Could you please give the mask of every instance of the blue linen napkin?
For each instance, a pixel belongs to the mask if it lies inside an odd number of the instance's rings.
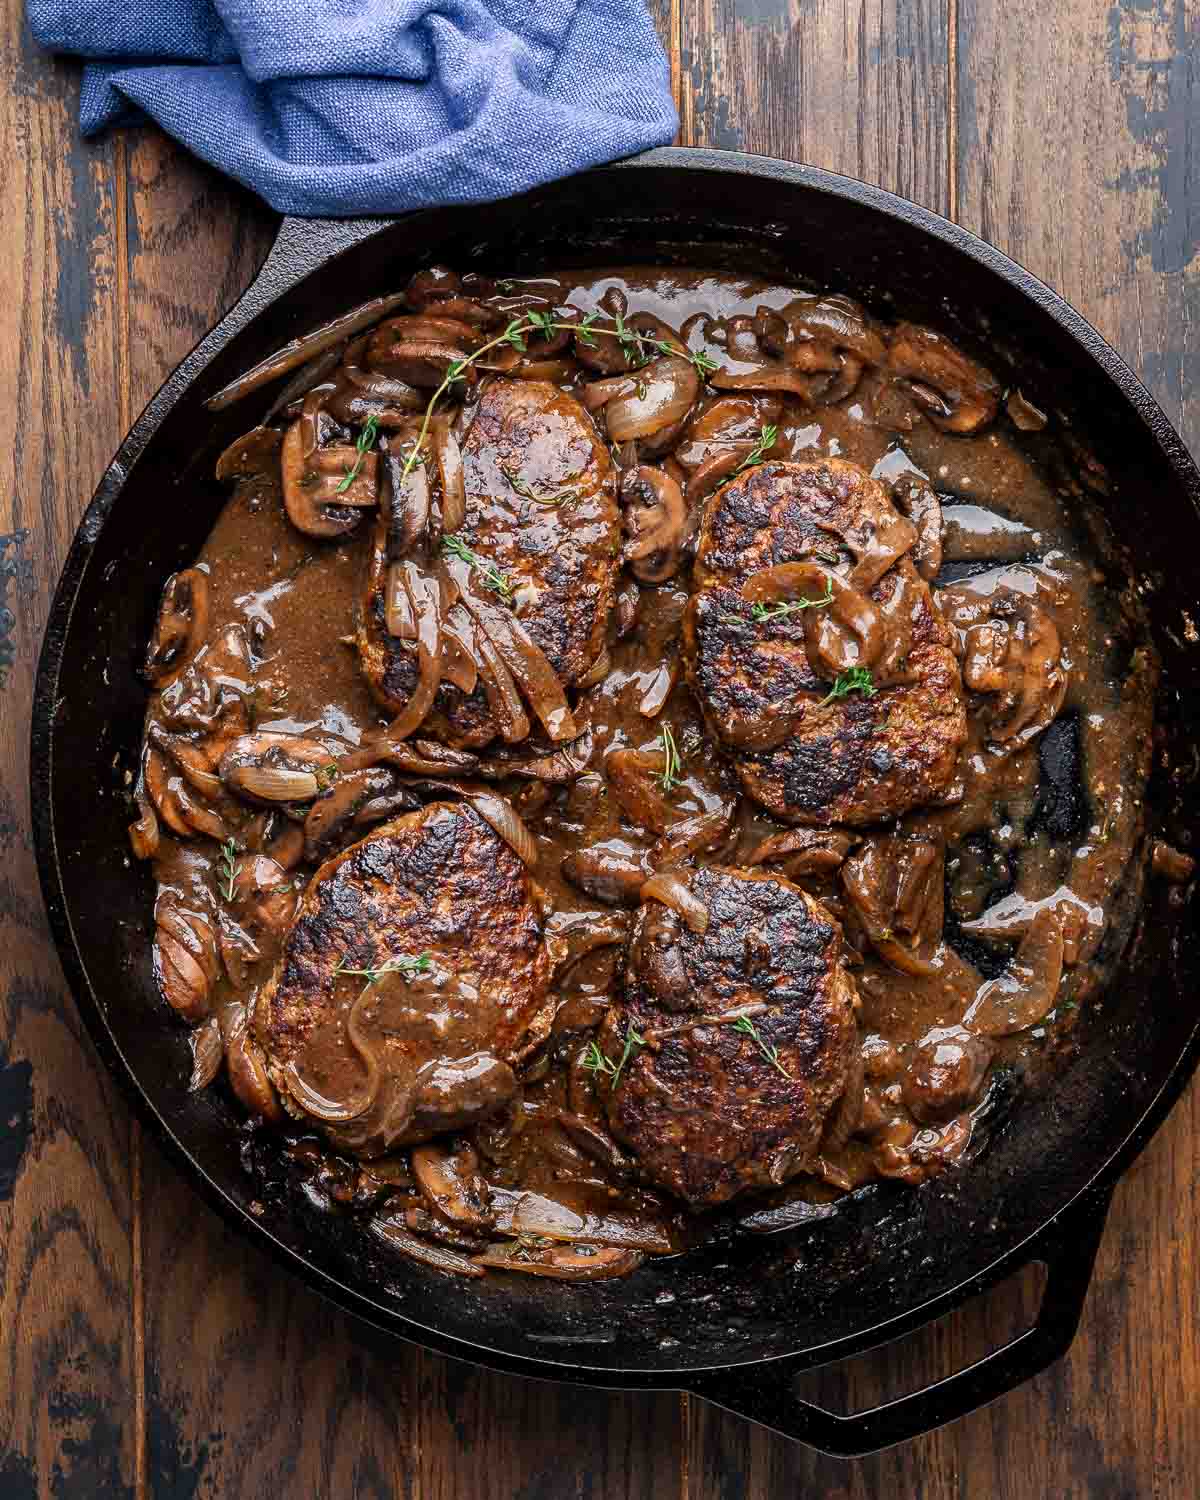
[[[437,204],[491,200],[671,140],[677,127],[665,56],[641,0],[144,0],[28,0],[28,13],[36,39],[49,48],[85,58],[80,119],[86,135],[149,115],[193,152],[253,189],[281,212],[318,216],[375,215]]]

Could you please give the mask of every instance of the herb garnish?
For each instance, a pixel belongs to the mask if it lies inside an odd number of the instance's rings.
[[[415,444],[401,471],[401,478],[406,477],[416,465],[418,455],[424,443],[436,404],[449,389],[465,381],[466,372],[491,350],[506,344],[523,353],[527,352],[527,336],[535,332],[548,339],[553,332],[567,330],[587,347],[595,347],[597,335],[617,338],[628,359],[647,363],[655,352],[687,359],[704,379],[718,368],[718,363],[703,351],[689,351],[629,328],[622,317],[617,316],[611,329],[597,327],[599,312],[593,312],[578,322],[556,320],[549,311],[526,311],[510,321],[503,332],[485,343],[472,353],[449,363],[444,377],[429,399]],[[354,477],[351,473],[343,487]]]
[[[670,724],[664,724],[657,743],[664,757],[664,766],[658,778],[663,791],[669,794],[680,779],[682,761]]]
[[[237,873],[237,861],[238,847],[234,839],[230,838],[220,845],[219,880],[222,895],[227,902],[232,902],[235,894],[234,886]]]
[[[747,469],[761,462],[767,451],[774,446],[778,436],[778,427],[774,424],[766,424],[761,429],[758,437],[753,446],[744,458],[733,471],[731,477],[735,477]]]
[[[815,599],[802,598],[770,605],[758,600],[752,607],[751,616],[756,622],[761,623],[784,617],[792,613],[812,608],[827,607],[833,601],[832,578],[827,578],[825,594]]]
[[[511,466],[500,465],[501,472],[512,489],[522,497],[542,505],[557,506],[567,501],[576,499],[578,492],[568,487],[552,493],[539,493],[521,477],[520,472]],[[574,474],[572,478],[580,477]]]
[[[342,494],[349,488],[360,472],[367,454],[373,447],[378,436],[379,424],[375,414],[370,414],[356,442],[356,456],[353,467],[349,469],[335,490],[335,494]]]
[[[383,964],[377,967],[353,968],[346,966],[344,959],[340,960],[334,971],[335,976],[344,974],[365,977],[369,985],[373,985],[383,976],[390,973],[401,973],[406,979],[413,974],[430,972],[432,964],[430,953],[427,951],[416,957],[403,955],[390,958]]]
[[[777,1047],[762,1036],[755,1024],[748,1016],[742,1014],[733,1025],[733,1029],[752,1038],[766,1059],[786,1078],[791,1080],[791,1076],[779,1061]]]
[[[831,701],[845,697],[854,692],[859,692],[865,697],[873,697],[877,691],[870,671],[862,667],[855,667],[838,676],[825,698],[817,706],[823,706]]]
[[[825,594],[817,599],[802,598],[792,601],[786,601],[773,605],[769,605],[762,601],[755,602],[751,609],[751,619],[756,623],[765,623],[788,616],[793,613],[813,608],[825,607],[831,604],[833,599],[832,579],[827,577]],[[722,621],[735,624],[745,624],[741,616],[726,613],[721,616]]]
[[[589,1042],[582,1065],[584,1069],[598,1076],[608,1076],[611,1080],[611,1089],[615,1091],[622,1072],[632,1056],[635,1048],[643,1048],[646,1044],[644,1038],[631,1023],[626,1033],[623,1050],[619,1061],[615,1064],[601,1051],[595,1041]]]
[[[480,579],[484,586],[501,596],[506,603],[511,603],[514,595],[513,587],[507,576],[492,562],[482,558],[469,547],[455,534],[444,535],[442,542],[443,549],[450,555],[466,563],[479,573]]]
[[[319,789],[323,791],[329,789],[340,774],[337,764],[332,760],[314,769],[314,775]]]

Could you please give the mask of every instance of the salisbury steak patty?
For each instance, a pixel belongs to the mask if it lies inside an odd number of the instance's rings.
[[[818,825],[879,822],[942,796],[949,786],[966,732],[965,697],[948,630],[907,553],[916,533],[894,508],[883,486],[853,464],[833,459],[808,463],[769,463],[750,469],[715,494],[706,508],[698,543],[693,594],[683,623],[687,673],[711,729],[728,751],[749,794],[786,821]],[[854,690],[824,702],[839,673],[814,670],[805,632],[832,615],[829,605],[800,610],[763,606],[756,617],[751,596],[769,569],[800,563],[826,570],[840,589],[851,583],[894,640],[903,632],[903,655],[870,694]]]
[[[571,687],[595,665],[604,646],[619,560],[619,519],[609,455],[589,415],[576,400],[544,382],[497,378],[483,390],[461,446],[467,515],[456,536],[484,564],[491,564],[508,581],[515,616],[545,656],[564,687]],[[386,524],[377,532],[359,641],[362,666],[375,696],[394,713],[405,708],[417,679],[416,646],[389,636],[385,627],[384,588],[388,566]],[[461,747],[485,745],[500,731],[481,682],[470,695],[443,681],[424,730]],[[469,629],[461,603],[452,612]]]
[[[512,1065],[545,1037],[553,1012],[538,895],[523,864],[478,815],[465,805],[437,803],[393,821],[319,868],[304,894],[276,969],[255,1003],[254,1027],[274,1083],[290,1112],[322,1121],[335,1141],[368,1156],[464,1125],[493,1111],[516,1091]]]
[[[857,1047],[856,990],[842,963],[841,929],[823,906],[785,878],[711,867],[690,874],[690,888],[709,913],[706,932],[692,932],[673,911],[653,901],[643,905],[636,919],[622,1001],[608,1016],[598,1045],[614,1064],[629,1049],[616,1083],[601,1081],[612,1131],[635,1153],[645,1174],[695,1207],[713,1206],[751,1188],[777,1185],[810,1167],[831,1112],[845,1089]],[[738,1030],[736,1016],[750,1013]]]

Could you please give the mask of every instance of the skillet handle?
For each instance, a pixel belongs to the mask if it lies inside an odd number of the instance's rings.
[[[1049,1273],[1036,1323],[1022,1334],[971,1365],[917,1391],[865,1411],[841,1415],[798,1398],[791,1377],[810,1367],[791,1357],[709,1373],[699,1372],[687,1385],[688,1392],[833,1456],[858,1457],[913,1438],[969,1413],[1011,1391],[1038,1374],[1067,1352],[1077,1331],[1113,1188],[1091,1189],[1041,1231],[1025,1261],[1042,1260]]]

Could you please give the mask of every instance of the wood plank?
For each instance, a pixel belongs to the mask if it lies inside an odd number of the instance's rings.
[[[805,162],[879,184],[944,213],[948,210],[949,43],[945,0],[695,0],[682,8],[681,62],[683,82],[682,143],[748,150]]]
[[[111,145],[82,145],[76,136],[76,78],[34,51],[18,0],[5,0],[0,45],[0,131],[4,161],[0,222],[8,281],[0,315],[0,451],[4,456],[0,504],[0,1494],[17,1497],[128,1495],[134,1478],[135,1430],[129,1229],[131,1214],[128,1117],[82,1026],[61,974],[37,891],[27,781],[29,710],[37,653],[54,582],[77,520],[120,435],[112,223],[114,170]]]
[[[419,1464],[416,1493],[424,1500],[459,1500],[484,1496],[494,1500],[669,1500],[688,1493],[682,1486],[682,1428],[679,1398],[673,1394],[609,1392],[497,1375],[454,1360],[424,1354],[419,1392]]]
[[[145,1313],[146,1495],[167,1500],[199,1490],[230,1500],[319,1496],[388,1497],[407,1491],[413,1364],[404,1347],[395,1359],[377,1356],[361,1329],[230,1233],[148,1140],[143,1147],[141,1238]],[[126,206],[128,249],[128,355],[130,410],[135,415],[165,376],[243,290],[267,251],[278,221],[262,204],[178,149],[157,131],[144,131],[131,139]]]
[[[1092,320],[1146,381],[1194,450],[1200,446],[1200,141],[1194,128],[1200,104],[1200,4],[1195,0],[1123,0],[1109,7],[1075,2],[1046,7],[1027,0],[960,0],[959,218],[1047,281]]]

